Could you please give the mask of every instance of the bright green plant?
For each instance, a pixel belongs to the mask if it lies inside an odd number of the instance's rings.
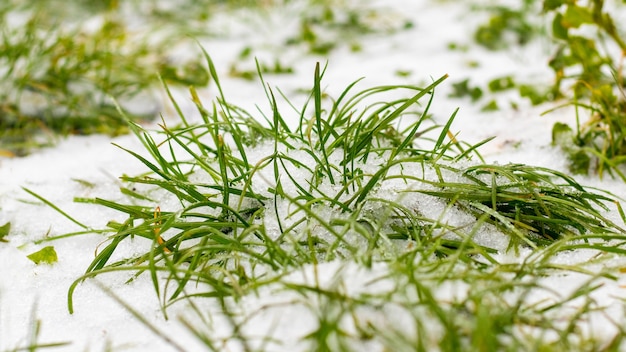
[[[445,75],[425,88],[410,86],[379,86],[355,92],[356,81],[335,99],[327,99],[321,89],[322,69],[317,65],[309,101],[294,113],[298,121],[294,127],[278,109],[273,90],[266,88],[270,111],[258,119],[227,101],[209,56],[207,62],[220,95],[210,106],[200,101],[192,87],[190,94],[203,120],[191,125],[172,98],[182,122],[177,126],[161,125],[161,133],[147,132],[127,118],[130,127],[145,146],[147,154],[126,149],[151,171],[138,177],[124,176],[129,204],[99,199],[76,199],[114,209],[128,216],[123,222],[109,222],[106,229],[94,231],[55,208],[85,230],[65,237],[95,232],[109,236],[84,274],[69,288],[69,308],[81,281],[107,273],[149,274],[166,315],[168,306],[182,300],[191,303],[193,313],[205,318],[192,302],[199,299],[217,300],[233,329],[232,338],[256,347],[243,330],[245,324],[233,310],[238,302],[263,289],[294,291],[318,320],[318,327],[303,339],[313,347],[348,351],[350,346],[374,340],[394,350],[429,349],[434,346],[450,352],[470,343],[477,349],[550,347],[564,350],[582,346],[598,346],[594,340],[580,338],[576,329],[564,330],[544,314],[595,289],[599,278],[616,279],[609,269],[593,276],[577,290],[549,306],[529,306],[525,302],[526,293],[543,290],[538,279],[556,270],[586,272],[577,266],[553,265],[551,259],[555,254],[581,248],[594,249],[602,253],[626,253],[622,247],[608,242],[623,240],[623,229],[603,216],[597,209],[612,203],[611,195],[592,192],[565,175],[552,170],[518,165],[491,165],[479,163],[478,145],[466,145],[456,140],[450,130],[454,115],[442,126],[433,125],[428,113],[435,88],[445,80]],[[341,285],[323,288],[319,282],[296,284],[282,279],[292,272],[336,261],[369,269],[384,262],[391,270],[383,279],[395,282],[393,290],[378,293],[348,294]],[[507,239],[509,250],[532,248],[535,254],[520,264],[500,264],[493,254],[499,251],[476,242],[477,233],[489,226]],[[408,334],[383,323],[361,321],[359,312],[389,305],[402,309],[416,326],[415,334]],[[112,261],[118,246],[132,238],[145,243],[145,252],[135,257]],[[451,282],[468,285],[469,293],[451,301],[437,298],[441,284]],[[562,334],[558,343],[513,333],[519,326]],[[211,337],[210,327],[186,323],[191,332],[210,348],[219,349],[220,342]],[[178,344],[117,297],[118,301],[173,347]],[[394,91],[408,93],[390,101],[376,98]],[[346,330],[341,321],[349,318],[355,321],[356,331]],[[572,318],[572,327],[592,309],[588,308]],[[147,187],[148,192],[129,191],[131,185]],[[461,212],[464,221],[454,222]]]
[[[619,166],[626,161],[626,136],[625,132],[626,102],[623,61],[626,50],[623,29],[604,8],[604,1],[598,0],[589,1],[587,5],[569,1],[550,0],[544,2],[544,10],[553,15],[552,28],[553,37],[559,42],[559,48],[550,62],[550,67],[555,71],[555,82],[552,93],[556,96],[564,96],[579,110],[587,111],[592,116],[586,121],[580,121],[577,113],[577,124],[574,132],[557,123],[553,129],[554,142],[568,152],[572,160],[572,171],[586,173],[592,169],[602,176],[604,171],[626,179]],[[567,92],[563,92],[563,87],[566,83]]]

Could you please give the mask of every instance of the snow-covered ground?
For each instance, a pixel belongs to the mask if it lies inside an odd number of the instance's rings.
[[[48,244],[32,244],[37,240],[82,229],[24,191],[25,187],[41,195],[83,223],[98,229],[121,215],[98,206],[73,202],[74,197],[115,199],[119,197],[119,175],[135,175],[145,171],[144,166],[111,142],[139,152],[143,148],[135,137],[76,136],[60,141],[57,146],[37,151],[24,158],[0,158],[0,225],[10,222],[12,227],[8,243],[0,243],[0,351],[28,345],[35,321],[41,322],[38,341],[42,343],[71,342],[60,350],[75,351],[103,351],[109,346],[113,351],[168,351],[176,349],[158,338],[91,280],[79,285],[74,296],[75,314],[69,315],[66,304],[68,288],[86,269],[103,238],[97,235],[83,235],[53,242],[59,259],[55,265],[36,265],[25,256]],[[355,53],[342,46],[326,56],[304,55],[296,50],[286,49],[281,59],[293,66],[295,73],[288,75],[266,75],[266,82],[289,94],[300,88],[311,89],[315,61],[329,62],[322,87],[333,97],[355,80],[365,76],[358,86],[363,88],[383,84],[424,83],[448,73],[450,77],[437,92],[431,110],[437,120],[443,122],[460,106],[460,111],[452,128],[461,140],[476,142],[492,136],[497,138],[480,150],[487,161],[523,163],[547,167],[567,172],[565,156],[550,145],[550,130],[555,121],[573,122],[574,116],[570,109],[559,110],[546,116],[540,114],[551,106],[535,107],[515,96],[498,95],[501,109],[495,112],[481,112],[478,105],[464,99],[448,98],[451,83],[469,78],[473,85],[481,85],[498,76],[511,75],[525,81],[549,83],[552,76],[546,65],[550,52],[541,40],[522,48],[492,52],[472,44],[471,34],[477,23],[486,20],[483,14],[468,11],[462,2],[397,0],[380,4],[397,12],[390,19],[410,19],[415,26],[389,34],[371,34],[358,39],[363,49]],[[289,11],[278,12],[245,26],[235,24],[227,39],[203,40],[203,44],[215,62],[228,101],[253,111],[256,104],[267,111],[268,105],[261,84],[228,77],[229,65],[235,61],[242,48],[250,43],[266,43],[254,53],[261,59],[273,60],[290,25]],[[204,348],[175,317],[185,314],[185,305],[174,305],[168,313],[173,319],[165,320],[154,295],[152,283],[145,274],[130,284],[125,284],[128,276],[112,274],[98,279],[149,321],[191,352]],[[288,346],[303,349],[296,342],[310,330],[312,322],[294,308],[258,315],[247,324],[250,334],[263,335],[269,327],[267,321],[279,321],[273,326]],[[372,286],[364,284],[386,271],[382,264],[367,272],[356,267],[327,263],[319,267],[320,277],[342,276],[356,290],[388,290],[384,281]],[[604,303],[611,315],[619,319],[623,314],[626,291],[619,281],[608,281],[592,294]],[[626,198],[626,186],[619,180],[576,177],[581,183],[607,190]],[[243,305],[252,311],[272,303],[289,301],[292,297],[261,291],[261,296],[244,300]],[[564,263],[577,261],[589,253],[575,252],[560,258]],[[594,329],[611,334],[611,326],[600,318]],[[217,94],[213,86],[200,92],[207,103]],[[558,290],[572,280],[553,278],[548,282]],[[194,109],[183,91],[179,100],[187,112]],[[122,250],[129,255],[139,251],[130,241]],[[307,273],[294,273],[291,279],[297,282],[306,281]],[[177,121],[171,109],[164,109],[166,120]],[[449,43],[467,46],[468,50],[449,50]],[[411,72],[406,78],[396,74],[398,70]],[[255,62],[251,58],[242,63],[252,68]],[[96,186],[87,187],[77,180],[88,181]],[[220,324],[217,318],[213,327],[219,334]],[[509,107],[509,99],[517,102],[518,108]],[[611,219],[620,222],[618,214],[608,214]],[[469,62],[479,62],[479,67],[471,67]]]

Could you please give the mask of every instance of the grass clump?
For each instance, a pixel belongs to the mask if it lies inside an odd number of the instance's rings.
[[[626,151],[623,132],[625,104],[624,56],[626,52],[626,41],[623,28],[617,19],[622,8],[617,4],[600,0],[594,0],[582,3],[564,0],[547,0],[540,2],[543,6],[542,17],[549,21],[548,26],[541,26],[529,20],[538,5],[531,1],[519,1],[519,10],[506,7],[492,7],[490,20],[475,31],[474,38],[477,43],[490,49],[506,49],[513,41],[522,46],[539,33],[547,32],[551,42],[553,53],[547,64],[554,74],[552,86],[540,87],[535,84],[521,84],[508,79],[503,87],[492,85],[499,79],[489,82],[489,92],[518,88],[519,96],[528,98],[533,105],[565,99],[563,106],[575,106],[576,125],[572,127],[561,123],[555,123],[552,133],[554,144],[562,148],[570,158],[570,170],[577,174],[597,173],[601,178],[605,172],[626,180],[623,169]],[[458,83],[455,87],[455,96],[470,96],[473,101],[481,97],[483,90],[479,87],[470,87],[467,80]],[[485,105],[485,110],[497,109],[497,104]]]
[[[554,265],[553,258],[572,249],[586,248],[602,253],[624,253],[619,241],[622,228],[603,216],[598,210],[613,202],[610,196],[587,189],[565,175],[552,170],[520,165],[490,165],[482,163],[476,146],[459,142],[450,129],[457,112],[438,126],[429,114],[434,90],[446,79],[445,75],[426,87],[390,85],[356,91],[356,81],[334,99],[326,96],[320,87],[324,70],[317,64],[310,96],[302,108],[293,110],[295,119],[282,114],[273,89],[265,87],[270,110],[257,118],[228,102],[210,57],[206,55],[209,71],[220,92],[210,106],[200,101],[194,89],[189,90],[200,120],[194,123],[172,99],[181,122],[173,127],[163,122],[159,133],[148,132],[126,116],[128,125],[145,146],[147,154],[126,149],[149,169],[148,174],[122,177],[129,185],[147,187],[146,193],[129,192],[131,205],[100,199],[81,200],[114,209],[126,215],[124,222],[110,222],[102,232],[109,235],[84,275],[69,288],[69,310],[73,310],[72,298],[81,281],[107,273],[129,272],[149,275],[166,316],[169,305],[186,301],[192,308],[183,322],[208,348],[221,349],[233,344],[262,349],[282,343],[269,335],[258,340],[247,329],[254,316],[285,308],[298,310],[314,326],[296,344],[322,350],[351,350],[353,346],[379,345],[393,350],[438,349],[452,351],[471,344],[476,350],[550,348],[557,350],[598,344],[577,329],[598,305],[591,301],[575,315],[561,315],[559,308],[597,289],[599,281],[617,279],[608,268],[596,275],[574,266]],[[586,283],[566,294],[555,294],[543,286],[541,278],[557,272],[590,276]],[[206,313],[198,306],[207,301],[216,302],[232,330],[229,337],[212,336]],[[369,283],[383,287],[354,292],[341,270],[353,267],[376,273]],[[269,292],[286,293],[286,303],[263,305],[258,312],[241,312],[241,304]],[[144,243],[145,253],[122,259],[115,254],[121,243],[132,240]],[[499,258],[509,250],[530,253],[522,263],[501,263]],[[529,293],[550,294],[552,305],[526,301]],[[458,295],[446,297],[446,285],[458,285]],[[551,318],[571,324],[564,329]],[[408,322],[400,326],[391,322],[401,318]],[[302,280],[292,278],[299,273],[307,273]],[[326,278],[338,275],[330,286]],[[327,269],[336,262],[338,272]],[[206,323],[192,324],[194,318]]]
[[[168,61],[164,48],[168,40],[156,41],[150,38],[133,35],[125,22],[116,18],[113,13],[90,13],[76,9],[70,4],[69,11],[79,11],[81,17],[87,16],[92,22],[77,22],[67,18],[68,23],[62,26],[52,18],[46,9],[9,7],[3,8],[0,15],[0,57],[2,88],[0,111],[0,148],[18,155],[26,154],[32,147],[48,143],[50,139],[41,137],[54,135],[102,133],[113,135],[128,132],[126,122],[119,117],[111,97],[130,102],[124,106],[126,114],[134,119],[152,119],[159,108],[158,104],[150,92],[150,87],[158,82],[155,72],[161,72],[168,81],[174,83],[204,85],[209,81],[203,67],[191,61],[184,69],[174,69]],[[137,109],[129,109],[131,101],[136,105],[145,105]],[[23,22],[17,23],[10,18],[23,18]]]
[[[172,58],[173,47],[179,48],[192,36],[199,39],[215,36],[229,37],[227,25],[214,21],[225,13],[235,16],[251,16],[245,11],[251,9],[263,14],[267,8],[283,6],[291,17],[299,19],[292,38],[283,38],[280,44],[304,48],[306,52],[326,53],[345,41],[356,50],[359,36],[366,33],[396,30],[395,21],[385,21],[385,15],[361,5],[354,6],[334,1],[275,2],[231,1],[183,1],[171,6],[161,1],[87,1],[9,2],[0,6],[0,58],[2,89],[0,108],[0,156],[26,155],[32,148],[51,144],[57,135],[101,133],[115,135],[129,132],[125,123],[119,116],[111,97],[121,102],[127,116],[135,121],[153,119],[159,107],[152,89],[157,81],[157,72],[170,84],[202,86],[208,83],[208,74],[199,62],[179,57]],[[276,58],[264,65],[264,72],[287,74],[294,72],[292,65]],[[247,78],[256,77],[254,72],[232,63],[233,76]],[[261,16],[253,19],[255,24],[268,19]],[[248,45],[246,51],[258,50]],[[144,105],[139,109],[129,108]]]
[[[544,10],[553,15],[552,33],[559,44],[559,48],[549,64],[555,73],[554,91],[561,95],[562,86],[573,81],[568,87],[568,93],[563,93],[577,109],[577,123],[574,131],[559,124],[555,125],[553,132],[554,142],[562,147],[570,155],[572,171],[582,174],[594,169],[601,177],[604,171],[626,180],[620,166],[625,160],[626,149],[623,130],[625,111],[624,76],[623,61],[626,50],[623,28],[613,18],[603,1],[590,1],[587,5],[558,1],[549,1],[544,3]],[[580,110],[589,112],[590,120],[581,121],[579,115]],[[582,31],[583,27],[588,30]]]

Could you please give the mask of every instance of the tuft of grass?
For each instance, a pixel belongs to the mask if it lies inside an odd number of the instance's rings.
[[[564,0],[542,1],[543,17],[549,22],[545,29],[540,29],[530,21],[536,2],[520,1],[520,10],[495,7],[489,22],[480,26],[475,33],[476,42],[490,49],[505,49],[512,34],[521,47],[538,32],[546,31],[551,39],[553,55],[547,64],[554,74],[553,84],[549,87],[539,87],[535,84],[516,84],[510,81],[502,88],[509,89],[517,85],[520,96],[528,98],[535,105],[551,101],[565,100],[561,105],[545,113],[567,106],[575,106],[576,124],[572,127],[559,123],[555,124],[552,131],[553,143],[564,151],[570,160],[570,171],[577,174],[597,173],[601,178],[605,173],[626,180],[623,168],[626,150],[623,128],[625,105],[624,54],[626,50],[626,41],[622,25],[617,19],[622,8],[618,7],[608,9],[604,1],[598,0],[581,3]],[[466,81],[461,81],[455,87],[455,96],[480,97],[481,89],[470,87]],[[489,88],[493,93],[501,88],[490,84]]]
[[[602,343],[578,330],[601,305],[590,297],[604,280],[616,280],[615,267],[595,273],[581,266],[556,264],[555,257],[575,249],[595,250],[597,263],[611,253],[624,254],[622,227],[603,216],[602,211],[614,203],[613,196],[584,187],[568,176],[550,169],[521,165],[491,165],[483,163],[477,150],[485,141],[470,146],[457,140],[451,128],[456,112],[439,126],[429,113],[435,89],[448,77],[441,77],[425,87],[394,85],[356,90],[358,80],[332,100],[321,90],[324,68],[317,63],[308,100],[290,117],[280,112],[275,94],[260,75],[271,109],[258,118],[228,102],[210,56],[205,52],[208,68],[220,94],[207,106],[191,87],[190,94],[202,121],[192,125],[173,98],[181,122],[174,127],[162,122],[159,131],[147,131],[118,108],[120,114],[143,145],[147,154],[121,148],[141,161],[150,172],[139,176],[123,176],[123,182],[152,186],[150,196],[131,193],[132,205],[98,199],[85,200],[126,214],[125,222],[110,222],[101,231],[108,239],[85,272],[68,291],[68,310],[73,311],[73,296],[83,280],[106,274],[132,273],[129,282],[142,273],[150,277],[164,314],[172,303],[189,302],[190,313],[206,323],[195,326],[187,316],[182,323],[209,348],[218,349],[235,342],[250,350],[280,345],[280,336],[256,338],[246,329],[251,316],[239,313],[239,304],[267,292],[286,292],[299,298],[263,308],[253,315],[288,307],[300,310],[315,323],[299,342],[313,349],[348,351],[354,346],[380,346],[392,350],[458,350],[468,345],[477,350],[520,349],[568,350],[600,347]],[[369,282],[387,285],[385,289],[354,292],[339,268],[336,285],[327,286],[320,271],[331,262],[371,271],[382,266],[387,269]],[[211,325],[199,305],[206,300],[218,303],[232,331],[231,338],[211,337]],[[542,280],[557,273],[587,277],[579,286],[565,293],[551,291]],[[145,253],[113,262],[118,245],[133,238]],[[501,263],[499,258],[508,251],[529,253],[518,263]],[[313,271],[312,279],[294,282],[290,274]],[[587,298],[574,315],[560,309]],[[620,344],[624,335],[620,329],[613,342]],[[531,296],[550,298],[545,301],[528,301]],[[459,287],[451,297],[446,286]],[[407,325],[392,323],[401,317]]]
[[[395,125],[403,112],[415,105],[418,99],[430,93],[445,77],[425,89],[410,87],[380,87],[359,93],[347,99],[348,89],[343,95],[349,108],[368,97],[395,89],[404,89],[417,92],[412,97],[373,107],[358,124],[346,118],[342,98],[335,102],[327,120],[322,119],[320,82],[322,73],[317,65],[315,86],[311,94],[313,117],[306,121],[304,107],[298,129],[291,130],[276,108],[273,92],[267,91],[272,100],[273,112],[269,127],[264,127],[240,110],[231,106],[221,98],[212,108],[205,108],[192,90],[192,97],[205,123],[191,127],[182,115],[183,126],[178,130],[161,125],[166,140],[159,143],[129,119],[130,126],[139,137],[154,160],[149,160],[132,151],[126,150],[143,162],[157,177],[125,177],[124,181],[154,185],[177,197],[182,207],[175,211],[154,211],[152,207],[122,205],[99,199],[92,201],[128,214],[130,219],[123,224],[109,224],[117,232],[111,236],[111,243],[101,251],[88,270],[86,276],[93,276],[102,271],[118,244],[129,236],[142,237],[157,245],[137,261],[148,264],[151,271],[172,270],[173,280],[180,280],[170,299],[178,298],[188,281],[211,283],[217,295],[231,295],[241,291],[240,283],[248,280],[239,261],[244,260],[276,270],[285,267],[317,260],[317,255],[327,249],[329,257],[335,257],[335,251],[347,243],[343,238],[349,229],[338,219],[328,222],[310,209],[317,206],[328,206],[349,212],[351,202],[358,208],[382,174],[378,173],[368,181],[363,173],[355,169],[357,164],[375,155],[379,156],[392,149],[372,145],[396,143],[403,149],[411,143],[410,137],[399,141]],[[274,152],[253,162],[249,159],[247,147],[256,137],[258,144],[273,137]],[[329,241],[310,235],[308,239],[295,234],[315,223],[328,231]],[[242,276],[236,283],[204,274],[196,269],[214,266],[229,275]],[[168,150],[180,149],[192,157],[191,161],[183,161],[178,157],[167,161],[158,146],[167,146]],[[256,183],[263,182],[263,172],[269,172],[274,181],[264,190],[256,188]],[[279,231],[269,231],[261,220],[269,213]],[[278,214],[278,205],[283,199],[294,209],[290,214]],[[309,175],[310,182],[302,183],[301,177],[292,175],[293,169],[300,169]],[[326,180],[337,187],[335,196],[322,188]],[[406,129],[415,135],[423,119],[419,119]],[[296,150],[307,160],[290,157],[290,149]],[[332,157],[344,154],[339,166],[331,162]],[[207,179],[199,183],[190,182],[190,176]],[[173,230],[178,232],[165,240],[161,235]],[[351,130],[343,136],[339,130],[349,124]],[[206,56],[211,74],[215,73],[211,59]],[[231,140],[236,147],[236,154],[224,140]],[[178,270],[180,263],[188,263],[182,271]],[[294,256],[293,246],[303,256]],[[219,78],[214,74],[213,79],[219,87]]]

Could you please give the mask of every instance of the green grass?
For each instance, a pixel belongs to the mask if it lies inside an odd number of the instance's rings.
[[[196,49],[192,39],[230,36],[213,20],[224,16],[245,17],[245,9],[252,8],[260,14],[254,23],[266,27],[264,15],[269,9],[283,6],[302,22],[290,38],[279,44],[304,53],[326,53],[345,44],[356,50],[360,38],[367,33],[399,30],[409,25],[389,25],[380,29],[372,28],[383,21],[382,15],[366,6],[350,6],[332,1],[308,0],[303,7],[290,1],[261,3],[250,1],[180,1],[174,9],[152,0],[90,2],[77,0],[69,2],[51,1],[43,3],[38,1],[8,2],[0,6],[0,65],[5,68],[0,73],[2,80],[0,99],[0,156],[22,156],[39,147],[53,145],[58,138],[70,134],[102,133],[114,136],[130,132],[113,105],[113,98],[121,102],[127,116],[136,121],[153,120],[161,108],[153,89],[158,85],[157,73],[170,84],[202,86],[208,84],[208,74],[200,61],[176,57],[175,52]],[[263,64],[267,73],[292,73],[293,69],[275,56],[274,62]],[[256,77],[252,72],[240,67],[241,62],[232,62],[232,75],[248,79]],[[270,44],[260,43],[242,49],[242,60],[251,54]],[[139,104],[146,105],[139,110],[130,108]],[[22,22],[10,21],[15,18],[22,18]]]
[[[128,108],[131,103],[125,104],[126,114],[137,120],[153,119],[160,106],[149,89],[158,83],[156,71],[173,84],[205,85],[208,81],[208,75],[202,66],[192,60],[186,64],[169,62],[167,47],[180,38],[181,34],[161,35],[147,35],[137,30],[133,32],[114,9],[106,10],[82,9],[77,3],[62,6],[68,13],[58,14],[37,3],[25,3],[20,5],[10,4],[0,8],[0,65],[5,68],[0,75],[2,79],[2,92],[0,96],[0,149],[6,154],[22,155],[39,146],[52,144],[58,135],[102,133],[116,135],[128,132],[125,121],[121,119],[112,101],[112,97],[122,101],[144,100],[144,106],[139,111]],[[9,19],[25,17],[24,23],[17,24]],[[77,22],[75,18],[87,18],[92,21]]]
[[[142,142],[148,154],[126,149],[147,167],[146,175],[122,177],[127,186],[146,185],[153,190],[142,194],[127,192],[130,204],[98,199],[77,199],[115,209],[128,217],[99,231],[108,238],[85,273],[70,287],[68,305],[71,312],[82,281],[106,274],[149,275],[166,317],[169,305],[190,303],[190,316],[211,321],[198,306],[206,301],[219,303],[233,330],[225,340],[212,336],[210,324],[200,325],[182,321],[210,349],[220,350],[227,341],[238,341],[253,350],[263,350],[275,343],[270,336],[254,338],[246,334],[247,317],[238,314],[238,304],[264,292],[286,293],[298,297],[256,313],[291,307],[316,320],[317,329],[302,337],[302,343],[314,350],[354,350],[354,346],[376,343],[389,350],[458,350],[470,345],[475,350],[583,350],[600,348],[604,344],[578,329],[602,305],[588,296],[606,280],[616,280],[619,270],[606,261],[612,253],[625,254],[623,228],[601,215],[616,203],[612,195],[584,187],[568,176],[550,169],[521,165],[484,165],[478,153],[479,146],[460,143],[450,129],[456,113],[443,125],[435,124],[429,113],[435,89],[447,79],[445,75],[426,87],[382,86],[357,90],[357,81],[331,100],[321,89],[324,69],[317,65],[308,101],[290,114],[297,117],[295,126],[278,108],[273,89],[265,88],[271,109],[257,118],[228,102],[209,55],[205,55],[212,78],[218,86],[219,96],[208,105],[199,100],[193,88],[189,92],[203,121],[192,125],[174,100],[181,122],[173,126],[161,122],[159,131],[146,131],[126,116],[130,128]],[[386,268],[371,281],[386,283],[388,289],[353,293],[340,269],[335,284],[328,287],[316,274],[304,283],[288,279],[293,273],[322,270],[327,263],[341,263],[339,267]],[[593,263],[606,265],[603,270],[586,269],[590,263],[563,265],[553,261],[559,254],[582,248],[598,251]],[[572,292],[554,293],[543,280],[553,275],[578,275],[586,278]],[[136,257],[111,261],[119,244],[132,238],[146,252]],[[500,262],[500,255],[508,251],[521,255],[519,263]],[[561,307],[588,297],[577,313],[565,312]],[[528,302],[528,294],[544,294],[551,297],[544,302]],[[407,329],[393,323],[397,311],[408,322]],[[459,291],[450,298],[445,285],[458,285]],[[624,338],[619,324],[615,347]],[[491,243],[478,234],[491,232]]]
[[[551,107],[546,113],[564,107],[575,107],[576,126],[569,126],[557,122],[552,130],[553,142],[565,152],[570,160],[570,172],[577,174],[595,173],[601,177],[606,174],[626,181],[624,166],[626,152],[624,124],[626,100],[624,72],[624,54],[626,50],[625,28],[619,20],[624,8],[596,0],[583,3],[561,0],[536,2],[519,0],[519,8],[494,6],[489,8],[490,20],[476,28],[474,38],[477,43],[492,50],[506,50],[514,39],[520,47],[535,38],[540,38],[552,53],[546,64],[553,72],[553,83],[549,86],[542,87],[533,82],[515,82],[506,76],[505,86],[498,87],[498,77],[489,83],[490,93],[516,88],[521,96],[529,99],[533,105],[549,102],[559,102],[558,108]],[[468,79],[456,83],[454,96],[470,96],[473,102],[483,96],[483,88],[470,86]],[[488,110],[498,109],[497,102],[493,100],[484,107]],[[541,18],[545,23],[537,22],[534,18]]]
[[[255,318],[294,312],[313,329],[296,336],[303,350],[336,351],[366,350],[374,346],[389,351],[472,350],[549,351],[618,350],[624,346],[624,321],[616,321],[614,339],[607,341],[583,329],[606,304],[593,298],[596,290],[621,276],[622,268],[610,259],[626,254],[624,225],[606,218],[606,211],[616,211],[625,219],[618,198],[607,192],[585,187],[568,175],[550,169],[518,164],[487,164],[480,158],[480,148],[487,140],[471,145],[458,140],[452,128],[457,112],[449,116],[432,116],[430,110],[437,87],[448,82],[445,75],[424,86],[394,85],[361,88],[358,80],[333,97],[322,90],[325,67],[318,64],[312,71],[312,83],[304,105],[295,107],[280,90],[267,85],[262,74],[290,73],[278,58],[273,64],[257,62],[256,73],[232,65],[231,75],[261,81],[269,109],[249,113],[228,100],[209,54],[184,69],[152,61],[155,47],[135,42],[129,59],[107,50],[90,50],[89,43],[123,46],[131,41],[120,17],[137,2],[79,2],[77,10],[106,15],[102,27],[83,37],[80,26],[74,32],[50,23],[52,45],[38,35],[46,14],[37,12],[26,27],[4,28],[4,57],[11,68],[4,76],[20,89],[8,90],[2,106],[3,140],[15,154],[28,151],[40,139],[30,139],[34,131],[132,133],[143,143],[144,151],[119,148],[137,158],[147,169],[142,175],[121,177],[127,202],[79,198],[75,201],[111,208],[124,216],[124,221],[111,221],[103,228],[93,230],[31,189],[24,190],[81,227],[81,231],[39,241],[44,242],[91,234],[106,237],[84,274],[69,287],[67,307],[73,312],[73,299],[84,280],[95,280],[103,290],[174,350],[185,350],[184,343],[143,316],[97,279],[105,275],[125,275],[130,283],[140,275],[149,276],[165,317],[173,304],[188,307],[180,320],[209,351],[236,345],[247,351],[276,349],[285,333],[278,322],[264,336],[252,330]],[[301,47],[309,54],[324,54],[343,43],[358,51],[358,36],[368,32],[368,11],[333,6],[331,1],[311,1],[298,33],[286,43]],[[179,122],[161,121],[158,132],[144,129],[133,114],[113,99],[140,93],[158,81],[154,72],[161,72],[161,82],[179,117]],[[206,2],[182,1],[180,13],[161,11],[155,3],[146,15],[154,23],[175,23],[180,33],[198,34],[196,25],[212,15]],[[193,123],[173,97],[171,84],[191,84],[189,95],[201,120]],[[17,105],[23,92],[40,95],[46,103],[36,116],[25,115]],[[216,84],[219,93],[212,102],[201,101],[194,87],[210,80]],[[131,240],[141,253],[134,257],[118,259],[117,247]],[[580,262],[565,264],[560,259],[580,250],[593,252]],[[38,323],[24,351],[55,347],[37,343]],[[86,97],[70,89],[76,79],[90,87]],[[85,68],[72,62],[69,53],[84,52]],[[524,21],[524,13],[499,12],[506,20]],[[328,33],[348,33],[348,40],[334,43]],[[572,287],[557,291],[550,281],[561,279]],[[235,8],[245,2],[211,2],[215,5]],[[27,75],[19,75],[17,62],[27,62]],[[209,315],[206,305],[219,306],[221,314]],[[252,55],[254,48],[243,48],[243,59]],[[146,59],[146,72],[133,69]],[[0,8],[0,15],[9,16],[9,6]],[[225,326],[230,331],[224,336],[215,334]],[[267,296],[285,297],[266,304]]]

